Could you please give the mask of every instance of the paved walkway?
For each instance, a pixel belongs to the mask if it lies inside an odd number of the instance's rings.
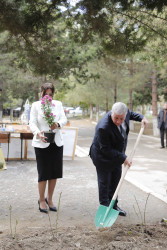
[[[127,218],[119,217],[116,223],[128,224],[142,223],[145,217],[147,223],[153,223],[160,222],[162,218],[167,218],[166,183],[167,185],[167,149],[159,149],[159,140],[151,137],[143,136],[134,157],[133,165],[129,171],[126,178],[128,181],[124,181],[119,194],[119,206],[127,211]],[[91,136],[85,140],[79,135],[75,160],[64,160],[64,178],[58,181],[54,197],[55,204],[58,204],[59,195],[62,191],[60,215],[59,221],[60,225],[66,226],[81,225],[94,226],[94,218],[99,205],[98,201],[97,182],[96,171],[88,155],[89,146],[92,139]],[[0,172],[1,193],[0,200],[0,230],[9,228],[9,206],[12,205],[12,217],[19,220],[19,227],[25,226],[30,227],[36,227],[47,224],[48,226],[48,217],[39,212],[37,202],[38,199],[36,161],[26,161],[22,163],[19,161],[9,161],[7,170]],[[127,152],[130,152],[135,142],[137,135],[130,132]],[[50,212],[51,221],[55,221],[55,214]],[[146,208],[145,206],[149,193],[150,194]],[[91,122],[87,122],[88,128]]]
[[[160,149],[160,139],[150,136],[143,135],[141,140],[139,144],[133,159],[133,164],[131,168],[128,172],[125,178],[127,180],[131,183],[148,193],[152,193],[156,197],[167,203],[167,148]],[[71,120],[71,126],[79,128],[79,132],[78,141],[76,148],[76,156],[81,157],[87,157],[89,152],[89,148],[91,144],[95,129],[96,123],[86,119],[82,120]],[[138,134],[130,132],[129,137],[127,149],[127,155],[130,153],[135,143]],[[10,143],[10,158],[14,147],[17,152],[19,158],[20,156],[20,140],[16,140],[12,142],[15,144]],[[34,150],[31,146],[31,141],[28,141],[29,146],[28,147],[29,149],[28,154],[30,158],[35,158]],[[2,144],[4,153],[5,157],[7,153],[7,144]],[[88,131],[86,135],[84,135],[84,131]]]
[[[143,135],[138,148],[136,151],[133,162],[133,165],[128,173],[127,172],[126,180],[145,191],[148,193],[151,193],[156,197],[167,203],[167,148],[160,149],[160,140],[161,139]],[[129,139],[129,143],[127,153],[132,149],[136,139],[137,135],[131,132]]]
[[[133,164],[126,176],[125,179],[147,193],[150,193],[161,200],[167,203],[167,148],[160,149],[160,139],[150,136],[143,135],[139,144],[136,150],[133,160]],[[131,151],[136,141],[138,134],[130,132],[128,141],[127,152],[127,156]],[[89,150],[89,146],[81,147],[77,146],[76,153],[79,157],[87,157]]]

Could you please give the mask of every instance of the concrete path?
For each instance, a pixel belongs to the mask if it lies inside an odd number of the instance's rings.
[[[167,148],[160,149],[160,140],[161,139],[143,135],[137,150],[136,151],[133,161],[133,165],[128,173],[127,172],[126,180],[145,191],[148,193],[151,193],[156,197],[167,203]],[[130,133],[128,146],[127,151],[127,155],[131,151],[136,140],[138,134]]]
[[[133,164],[131,168],[128,172],[126,176],[126,180],[148,193],[152,193],[156,197],[167,203],[167,148],[160,149],[160,139],[150,136],[143,135],[141,140],[139,144],[133,159]],[[91,121],[87,119],[81,120],[71,120],[71,126],[78,127],[78,138],[75,155],[79,157],[88,157],[89,150],[94,134],[96,123]],[[10,145],[10,157],[13,157],[12,153],[15,149],[15,153],[18,158],[20,157],[20,140],[16,139]],[[130,153],[135,143],[138,134],[130,132],[129,137],[127,149],[127,155]],[[28,141],[28,156],[31,158],[35,158],[34,150],[31,145],[31,141]],[[7,144],[3,143],[3,150],[5,157],[7,154]]]
[[[126,178],[128,181],[124,181],[119,194],[119,206],[127,211],[128,216],[124,218],[119,217],[116,223],[129,224],[142,223],[145,217],[147,223],[153,223],[160,222],[162,218],[167,218],[167,203],[166,199],[167,171],[167,149],[159,149],[160,143],[159,139],[145,136],[143,136],[134,157],[133,165],[129,171]],[[78,121],[71,126],[77,126],[80,132],[79,133],[75,160],[64,160],[64,178],[58,181],[54,197],[55,204],[58,205],[59,194],[62,192],[60,216],[59,223],[64,226],[81,225],[94,226],[94,218],[99,205],[98,200],[98,195],[96,171],[88,155],[89,147],[91,143],[94,132],[94,125],[92,126],[89,121],[83,122]],[[1,193],[0,200],[0,230],[9,228],[9,206],[12,205],[12,213],[13,218],[19,219],[19,227],[26,226],[40,226],[48,223],[48,218],[43,214],[39,212],[37,202],[38,199],[36,161],[26,161],[22,163],[19,161],[9,161],[7,170],[0,172]],[[131,151],[138,135],[130,132],[127,153]],[[55,214],[50,212],[51,220],[55,222]],[[84,132],[86,128],[87,133]]]
[[[167,148],[160,149],[160,139],[150,136],[143,135],[141,140],[136,150],[133,160],[133,164],[131,168],[128,172],[125,178],[128,181],[138,187],[142,190],[153,195],[158,198],[167,203]],[[91,145],[92,138],[90,137],[84,142],[78,141],[81,146],[77,145],[76,152],[77,157],[87,157],[89,150],[89,142]],[[128,141],[127,152],[127,156],[131,151],[136,141],[138,134],[130,132]],[[92,125],[95,127],[95,123]]]

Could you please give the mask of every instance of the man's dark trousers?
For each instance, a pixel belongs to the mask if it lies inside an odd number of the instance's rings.
[[[110,203],[120,180],[122,172],[122,166],[118,166],[110,170],[106,170],[102,169],[96,167],[97,174],[98,180],[99,198],[99,202],[100,204],[105,206],[109,206]],[[115,205],[117,205],[117,201],[118,203],[117,199]]]
[[[165,130],[165,127],[164,122],[163,122],[160,129],[161,145],[163,148],[164,146],[164,135],[166,132],[166,148],[167,146],[167,127]]]

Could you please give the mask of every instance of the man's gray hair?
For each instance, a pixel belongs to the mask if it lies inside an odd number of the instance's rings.
[[[112,114],[122,115],[125,114],[126,116],[128,108],[127,107],[124,103],[120,102],[117,102],[113,104],[112,108],[111,112],[112,110]]]

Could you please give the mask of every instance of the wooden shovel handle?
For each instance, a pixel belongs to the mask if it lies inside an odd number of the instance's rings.
[[[122,173],[121,178],[119,182],[115,192],[112,199],[115,200],[116,200],[117,196],[123,181],[126,174],[129,168],[127,164],[126,166],[122,166]],[[130,161],[131,161],[134,155],[139,142],[143,133],[144,129],[144,127],[141,127],[140,131],[137,138],[136,142],[133,149],[130,154],[128,158]]]

